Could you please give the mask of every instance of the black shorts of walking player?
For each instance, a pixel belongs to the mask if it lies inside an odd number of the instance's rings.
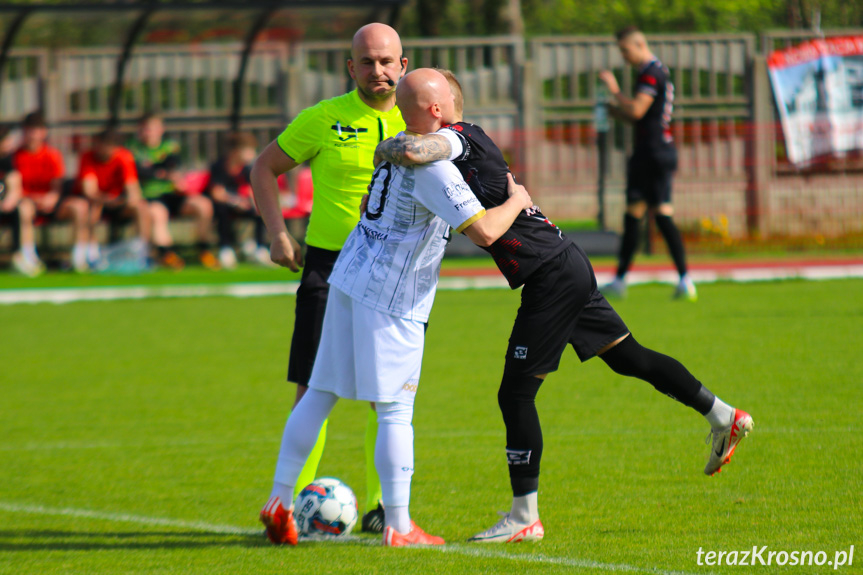
[[[577,245],[573,244],[529,276],[522,289],[521,302],[508,345],[504,374],[508,376],[536,376],[556,371],[567,344],[572,345],[582,363],[595,356],[599,350],[629,333],[627,326],[598,290],[595,275],[586,254]]]
[[[287,380],[304,386],[308,385],[321,335],[324,316],[329,289],[328,279],[331,273],[339,252],[308,246],[300,285],[296,295],[295,323],[290,352]]]
[[[650,207],[671,202],[673,173],[677,170],[678,158],[676,148],[670,147],[649,152],[637,152],[631,156],[628,163],[627,172],[626,203],[631,204],[645,201]]]

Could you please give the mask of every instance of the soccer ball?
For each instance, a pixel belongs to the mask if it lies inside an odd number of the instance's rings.
[[[335,478],[326,477],[317,479],[302,490],[298,496],[294,506],[294,516],[300,533],[304,535],[322,535],[335,537],[348,535],[358,520],[358,510],[356,497],[351,489],[341,481]]]

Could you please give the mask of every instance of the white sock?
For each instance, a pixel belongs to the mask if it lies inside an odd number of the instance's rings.
[[[94,261],[99,259],[100,255],[100,248],[98,242],[90,242],[87,249],[88,251],[87,256],[89,260]]]
[[[36,249],[35,244],[29,243],[31,244],[23,244],[21,247],[21,251],[25,258],[32,263],[36,263],[38,260],[38,255]]]
[[[295,486],[282,483],[275,480],[271,496],[279,496],[285,509],[290,509],[293,504],[293,495]]]
[[[414,465],[412,415],[414,406],[398,403],[375,403],[378,422],[378,432],[375,450],[375,465],[380,478],[385,516],[385,527],[391,527],[400,533],[406,534],[411,530],[409,508],[411,479]]]
[[[510,517],[515,521],[522,523],[531,524],[539,519],[538,506],[538,492],[532,492],[523,496],[513,497],[513,502]]]
[[[72,254],[72,258],[73,262],[77,265],[85,265],[87,261],[87,252],[88,248],[85,243],[77,243],[73,245]]]
[[[705,416],[705,417],[713,428],[721,428],[726,427],[732,423],[734,415],[735,409],[731,406],[725,403],[717,397],[716,397],[713,405],[710,411]]]
[[[300,473],[317,440],[323,423],[338,400],[334,394],[309,388],[303,397],[293,410],[288,419],[284,431],[275,473],[273,489],[271,494],[280,496],[286,508],[290,508],[293,498],[293,490]]]

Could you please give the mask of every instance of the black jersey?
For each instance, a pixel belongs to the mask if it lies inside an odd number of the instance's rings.
[[[509,230],[485,250],[489,252],[513,289],[522,285],[530,274],[544,263],[560,253],[571,243],[556,226],[543,215],[538,207],[534,207],[519,214]],[[461,138],[464,152],[453,161],[484,208],[491,208],[501,205],[508,199],[507,180],[508,167],[501,152],[488,135],[477,125],[461,122],[447,126]]]
[[[654,58],[640,70],[635,89],[635,93],[646,93],[654,98],[653,102],[643,117],[635,123],[635,142],[633,154],[651,154],[663,151],[674,145],[670,126],[673,108],[674,90],[668,69],[658,60]]]

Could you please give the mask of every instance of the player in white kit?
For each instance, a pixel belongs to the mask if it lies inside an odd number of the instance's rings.
[[[452,163],[445,161],[410,168],[383,163],[374,172],[366,211],[342,249],[332,271],[322,336],[307,392],[290,415],[285,428],[271,496],[260,516],[273,543],[297,544],[297,534],[290,503],[297,478],[324,421],[339,398],[374,402],[379,419],[374,461],[381,481],[385,514],[384,545],[444,544],[442,538],[426,534],[410,518],[408,509],[413,468],[413,406],[418,387],[423,351],[425,326],[433,303],[441,262],[451,229],[464,233],[478,245],[488,246],[505,233],[520,212],[533,206],[528,193],[509,176],[509,199],[503,204],[485,211]],[[453,118],[454,99],[444,76],[432,69],[418,69],[404,76],[395,93],[409,134],[432,134],[444,124],[443,118]]]

